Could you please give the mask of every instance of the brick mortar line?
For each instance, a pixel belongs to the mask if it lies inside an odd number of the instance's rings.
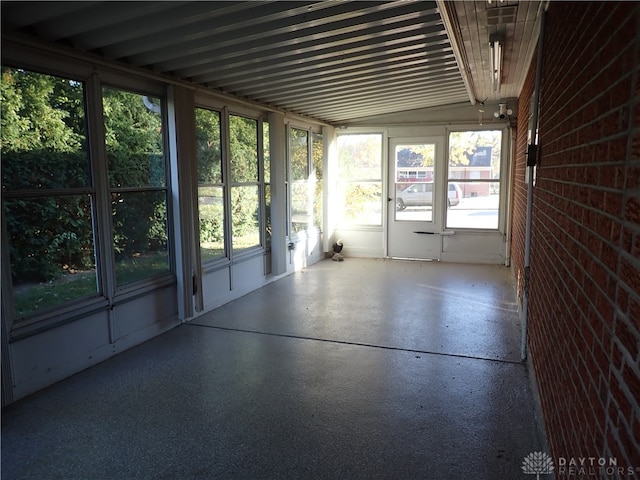
[[[630,127],[620,132],[593,140],[588,142],[582,143],[551,153],[546,153],[547,157],[553,158],[552,157],[563,153],[575,151],[587,147],[594,146],[620,139],[629,137],[629,136],[640,132],[640,127]],[[563,166],[571,166],[575,165],[584,166],[593,166],[597,162],[585,162],[578,164],[566,164]],[[553,144],[557,139],[561,139],[563,137],[555,137],[547,142],[546,138],[542,146]],[[540,168],[546,168],[544,165],[544,157],[541,160]],[[633,159],[633,157],[628,157],[633,163],[638,163],[638,159]],[[629,161],[626,158],[625,161]]]
[[[604,211],[588,205],[572,200],[566,198],[546,189],[540,189],[555,198],[565,200],[574,205],[607,218],[636,233],[640,232],[640,225],[625,219],[621,216],[617,217]],[[565,212],[555,207],[550,203],[538,197],[538,201],[550,206],[550,208],[577,224],[583,229],[593,234],[609,244],[612,242],[606,239],[596,232],[586,226],[582,223],[570,216],[565,214]],[[617,249],[615,251],[626,252],[626,250],[617,248],[622,245],[618,245],[612,244]],[[613,193],[620,192],[619,190],[615,190]],[[604,191],[599,189],[593,189],[597,191]],[[622,203],[624,209],[624,201]]]
[[[591,97],[587,103],[585,103],[579,108],[573,111],[571,115],[564,115],[561,120],[557,122],[553,122],[553,117],[546,120],[552,122],[556,128],[570,121],[572,117],[585,110],[589,105],[597,103],[600,100],[608,95],[612,90],[631,77],[633,77],[633,72],[629,72],[628,74],[618,77],[615,83],[610,84],[606,89],[602,89],[598,95]],[[601,121],[610,115],[620,110],[625,104],[624,103],[614,107],[610,107],[607,111],[592,119],[586,123],[579,123],[581,125],[556,138],[563,138],[568,135],[579,131],[585,127]],[[570,101],[580,96],[581,92],[587,89],[591,82],[589,82],[580,89],[572,99],[566,100],[566,103],[570,103]],[[558,97],[564,99],[563,95]]]
[[[607,325],[607,323],[599,311],[596,305],[594,305],[591,299],[587,294],[582,285],[579,284],[574,276],[567,269],[566,273],[568,277],[574,280],[578,289],[583,295],[588,303],[588,305],[596,314],[600,322]],[[575,264],[586,277],[590,277],[590,276],[583,266],[574,255],[569,252],[562,242],[560,242],[558,237],[550,232],[549,234],[556,240],[557,246],[565,252],[569,257],[573,259]],[[556,264],[561,262],[555,262],[547,255],[546,257],[550,262],[554,271],[559,275],[558,278],[562,278]],[[611,300],[601,288],[598,284],[594,282],[593,285],[598,292],[608,299]],[[544,241],[549,248],[546,250],[553,250],[552,246],[549,241]],[[582,312],[582,308],[576,303],[574,298],[574,304],[578,309],[578,311]],[[558,224],[552,221],[554,225],[558,230],[563,231]],[[584,250],[582,244],[576,242],[576,244]],[[563,286],[568,287],[567,283],[563,281]],[[587,325],[591,326],[587,319]],[[548,215],[545,216],[550,219]],[[595,334],[595,331],[591,331]],[[571,311],[571,309],[566,310]]]
[[[608,267],[597,257],[589,250],[587,246],[580,242],[573,236],[568,237],[575,241],[573,243],[591,258],[599,267],[603,268],[609,277],[615,280],[618,288],[623,285],[629,296],[640,301],[640,295],[635,292],[632,287],[622,280],[619,274]],[[577,257],[571,253],[557,235],[549,233],[557,242],[564,251],[574,262],[583,274],[587,277],[591,278],[591,276],[579,261]],[[615,248],[619,259],[622,255],[628,260],[631,265],[640,267],[640,259],[636,258],[626,251],[617,249],[615,245],[608,241],[606,242]],[[592,282],[595,287],[614,307],[620,303],[617,298],[611,299],[601,288],[596,282]],[[553,221],[549,215],[545,215],[559,231],[565,231],[557,222]],[[574,222],[590,233],[594,231],[584,227],[579,222]],[[575,277],[567,271],[566,273],[575,280]],[[623,316],[628,319],[628,315],[624,312]],[[595,311],[598,311],[597,306],[593,305]],[[603,239],[599,235],[595,234],[596,237]],[[582,293],[587,294],[581,287]],[[557,212],[561,211],[551,207]],[[571,217],[567,217],[572,221]],[[549,242],[545,242],[550,246]]]
[[[598,22],[599,26],[598,30],[591,34],[587,45],[578,45],[578,42],[567,42],[566,45],[572,44],[571,50],[564,49],[557,52],[561,54],[563,59],[572,58],[576,59],[571,65],[563,64],[561,68],[554,69],[557,71],[565,73],[560,76],[548,78],[547,81],[551,82],[556,85],[562,83],[562,80],[572,77],[574,78],[583,73],[591,63],[583,63],[580,61],[583,57],[582,52],[589,51],[589,46],[593,44],[601,31],[609,26],[607,22],[613,17],[614,10],[608,10],[609,15]],[[592,63],[597,58],[600,52],[604,50],[604,44],[600,44],[599,48],[591,53]],[[606,36],[610,39],[613,39],[616,32],[623,28],[627,22],[617,25],[617,30],[611,32]],[[557,98],[564,99],[563,104],[567,104],[578,95],[575,95],[567,100],[560,96]],[[618,57],[613,57],[607,65],[602,67],[604,71]],[[578,25],[582,25],[585,21],[584,16],[578,20]],[[552,112],[554,109],[554,104],[547,105]],[[556,111],[560,112],[561,108],[555,108]],[[601,5],[599,11],[602,11],[603,7]],[[577,67],[577,71],[573,70]]]
[[[562,295],[560,296],[562,304],[567,312],[571,312],[572,310],[571,306],[574,306],[579,313],[579,315],[584,324],[590,329],[596,342],[600,345],[603,351],[607,351],[606,350],[597,336],[591,325],[585,317],[582,309],[577,303],[574,298],[569,295]],[[551,249],[542,250],[545,251],[546,264],[547,266],[555,271],[559,278],[561,278],[557,267],[555,266],[557,262],[554,262],[552,258],[547,255],[546,252],[551,251]],[[607,379],[607,372],[603,372],[600,368],[596,367],[603,379]],[[592,403],[589,399],[589,407],[595,418],[595,412],[592,407]],[[607,407],[606,403],[599,402],[605,412],[607,411]],[[565,297],[570,296],[572,301],[571,304],[567,303]],[[599,390],[594,380],[592,384],[596,392]],[[598,425],[598,428],[604,432],[605,425]],[[585,292],[581,289],[584,296],[587,300],[589,299]],[[582,387],[583,393],[587,393],[589,392]],[[595,379],[593,376],[590,376],[590,381]],[[567,287],[566,283],[562,282],[564,287]],[[584,338],[581,334],[581,339],[584,340]],[[581,286],[576,282],[577,286]],[[572,343],[577,346],[575,342]],[[590,350],[591,354],[594,353]],[[567,326],[565,322],[564,326]],[[566,330],[564,327],[562,330]]]
[[[581,187],[596,191],[608,193],[618,193],[623,194],[629,190],[633,191],[634,189],[627,190],[613,187],[609,187],[600,185],[596,185],[588,183],[573,181],[544,177],[544,181],[556,184]],[[548,189],[538,186],[539,190],[546,192],[556,195]],[[600,164],[592,167],[595,168],[601,167]],[[543,179],[538,178],[539,181]],[[639,192],[640,191],[640,187],[638,187]],[[564,168],[562,167],[556,167],[559,168]],[[588,165],[584,165],[585,167]]]
[[[626,159],[603,162],[585,162],[565,164],[544,165],[540,165],[537,167],[540,171],[564,168],[603,167],[630,166],[640,166],[640,158],[624,158]],[[640,133],[640,128],[636,128],[637,132],[630,129],[625,134],[620,136],[620,138],[627,138],[629,134]],[[557,152],[548,156],[551,157],[558,155],[564,152]],[[581,144],[580,147],[575,147],[574,150],[588,144]]]
[[[636,25],[633,49],[633,62],[632,71],[636,72],[632,79],[631,87],[627,104],[629,108],[629,127],[630,132],[636,131],[640,126],[636,126],[634,122],[635,118],[635,108],[638,102],[638,99],[635,94],[638,81],[638,57],[640,50],[640,5],[637,4],[635,10],[635,19]],[[604,440],[609,451],[613,449],[608,440],[610,431],[612,433],[617,443],[617,447],[624,451],[628,457],[634,452],[626,452],[626,448],[622,445],[617,430],[616,425],[612,425],[608,415]],[[618,279],[622,275],[623,259],[625,255],[623,230],[621,229],[619,234],[618,247],[618,252],[623,253],[618,258],[616,273]],[[626,159],[633,159],[633,136],[629,134],[627,140]],[[623,219],[626,201],[631,195],[629,191],[624,191],[620,214]],[[622,282],[619,282],[615,292],[615,304],[619,305]],[[609,358],[613,358],[614,350],[616,347],[615,337],[611,336]],[[619,376],[614,370],[612,361],[609,365],[609,384],[611,384],[612,376]],[[633,436],[632,425],[627,425],[627,431],[630,435],[633,442],[637,445],[638,440],[633,441]],[[626,389],[627,385],[623,378],[617,378],[621,388]],[[616,328],[619,320],[614,315],[613,324],[614,336],[616,333]],[[613,400],[609,390],[608,397],[607,414]],[[636,403],[635,417],[640,417],[638,414],[638,406]],[[640,418],[636,418],[637,422]]]
[[[577,37],[579,38],[580,31],[578,29],[569,39],[561,44],[554,41],[554,37],[547,33],[548,41],[554,49],[549,53],[553,53],[563,58],[574,58],[578,59],[582,57],[579,55]],[[570,69],[580,64],[577,59],[570,65],[565,65],[565,69],[553,69],[554,75],[547,78],[548,81],[557,84],[563,79],[568,78]],[[584,23],[588,23],[587,12],[583,11],[581,17],[577,19],[577,24],[582,26]],[[548,15],[552,19],[555,11],[551,3]],[[605,19],[600,22],[600,29],[604,28]],[[595,38],[598,32],[594,32],[592,36]],[[549,19],[547,23],[552,23]]]

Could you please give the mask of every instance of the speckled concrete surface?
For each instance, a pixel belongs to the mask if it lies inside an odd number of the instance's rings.
[[[2,416],[2,479],[318,479],[527,479],[520,467],[526,454],[541,448],[526,368],[517,361],[518,330],[507,268],[348,259],[342,263],[324,262],[277,282],[41,392],[5,409]]]

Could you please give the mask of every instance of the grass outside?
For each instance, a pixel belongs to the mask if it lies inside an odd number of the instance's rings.
[[[15,315],[19,318],[76,300],[90,297],[99,293],[98,289],[95,269],[73,273],[66,273],[52,281],[34,284],[22,284],[14,287],[14,297]],[[116,263],[116,280],[119,287],[161,273],[169,272],[168,257],[166,252],[159,252],[121,260]]]

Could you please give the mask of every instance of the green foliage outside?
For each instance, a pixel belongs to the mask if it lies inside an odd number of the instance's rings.
[[[382,136],[378,134],[349,134],[338,136],[338,173],[340,181],[341,196],[343,203],[340,207],[342,221],[347,224],[358,224],[381,225],[382,197]]]
[[[258,182],[258,124],[256,120],[244,117],[233,115],[229,115],[230,142],[230,177],[232,183],[237,183]]]
[[[3,206],[7,228],[16,314],[20,316],[97,293],[93,208],[95,204],[87,142],[84,91],[82,82],[10,68],[2,68],[0,87],[1,99],[1,137]],[[141,279],[161,271],[168,271],[166,198],[162,124],[159,101],[128,92],[104,88],[103,99],[109,183],[112,189],[112,200],[117,284]],[[144,188],[146,192],[120,191],[122,187]]]
[[[258,156],[258,121],[232,114],[229,118],[230,138],[230,181],[232,246],[235,252],[260,245],[259,184]],[[199,192],[199,221],[201,258],[204,262],[225,256],[225,223],[223,169],[220,122],[220,112],[197,108],[196,113],[196,147],[198,166]],[[268,129],[266,129],[266,139],[268,142]],[[265,168],[269,167],[267,160]]]
[[[492,147],[492,156],[491,161],[492,171],[494,175],[499,174],[502,131],[471,131],[451,132],[449,136],[449,167],[465,166],[469,166],[477,147]]]
[[[229,115],[230,141],[231,194],[231,216],[232,246],[235,252],[260,245],[260,222],[259,209],[260,205],[258,163],[258,122],[254,119],[233,115]]]
[[[323,193],[323,138],[321,134],[314,133],[312,136],[312,178],[314,181],[315,185],[311,184],[314,189],[313,218],[314,224],[321,231],[323,228],[323,206],[324,202]]]
[[[89,196],[81,190],[90,186],[90,170],[86,143],[83,87],[81,83],[15,69],[3,68],[0,85],[2,106],[0,118],[1,125],[0,150],[2,157],[2,186],[4,194],[27,190],[69,190],[65,195],[19,196],[6,198],[3,203],[8,235],[11,264],[14,283],[50,281],[67,272],[94,267],[93,237],[91,218],[91,205]]]
[[[258,186],[233,186],[231,189],[231,214],[232,224],[233,246],[234,251],[242,250],[260,245],[259,201],[259,190]]]
[[[199,229],[201,256],[201,261],[204,262],[225,256],[224,229],[224,211],[222,159],[221,148],[221,135],[220,112],[198,108],[195,112],[196,136],[196,155],[198,166]]]
[[[323,202],[322,187],[322,168],[323,150],[322,135],[313,133],[311,139],[311,170],[309,164],[309,131],[292,128],[290,132],[290,146],[291,180],[291,198],[292,232],[296,233],[310,228],[309,221],[313,222],[313,226],[322,229],[322,206]]]

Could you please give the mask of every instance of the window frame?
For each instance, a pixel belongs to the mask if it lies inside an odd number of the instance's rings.
[[[318,181],[322,182],[322,178],[318,180],[315,174],[314,155],[314,142],[317,136],[324,142],[322,131],[309,126],[304,126],[294,123],[288,123],[286,130],[286,146],[287,165],[286,169],[285,182],[287,198],[287,220],[286,225],[287,231],[287,235],[291,240],[296,240],[304,236],[312,235],[317,232],[321,233],[323,229],[323,225],[316,225],[315,220],[316,198],[315,193],[315,186]],[[306,174],[304,179],[293,178],[292,165],[293,149],[291,131],[295,129],[302,132],[306,132]],[[306,227],[295,232],[293,230],[293,206],[292,202],[294,185],[305,185],[308,200],[312,200],[307,203],[308,210],[306,213],[307,220]],[[323,148],[320,156],[324,155]],[[322,204],[321,213],[324,207]],[[313,186],[314,191],[310,191]]]
[[[381,193],[380,204],[380,217],[378,223],[353,223],[346,221],[342,215],[338,216],[336,226],[342,230],[356,230],[377,231],[383,229],[386,221],[385,216],[387,187],[386,184],[385,171],[387,167],[387,162],[385,150],[387,149],[387,132],[378,130],[356,130],[348,132],[337,132],[336,139],[336,147],[338,162],[336,173],[336,178],[337,192],[340,192],[343,187],[349,184],[367,184],[378,185]],[[380,161],[378,177],[380,178],[356,177],[345,180],[340,177],[339,146],[339,139],[343,136],[377,136],[380,140]],[[345,206],[341,204],[335,206],[341,208]]]
[[[447,129],[446,136],[446,157],[445,161],[446,175],[445,184],[447,197],[449,193],[449,185],[454,182],[461,187],[463,185],[486,185],[490,192],[492,184],[497,184],[499,193],[497,212],[497,221],[495,227],[464,227],[448,224],[448,215],[445,216],[444,223],[445,228],[450,229],[471,232],[486,232],[493,233],[503,231],[504,217],[503,210],[503,206],[506,201],[502,192],[504,190],[505,170],[505,140],[507,133],[504,128],[453,128]],[[451,135],[457,133],[481,133],[483,132],[497,132],[501,135],[498,144],[500,148],[499,161],[498,167],[495,170],[499,178],[492,177],[488,178],[468,178],[466,179],[454,178],[451,173],[452,169],[450,156],[451,154]],[[492,172],[495,166],[490,165]]]
[[[72,59],[58,54],[13,44],[7,49],[2,62],[3,66],[66,79],[82,83],[84,87],[84,100],[87,152],[90,171],[90,186],[75,189],[78,193],[90,195],[92,206],[92,222],[97,289],[96,295],[87,296],[21,317],[16,316],[14,308],[14,287],[11,278],[11,265],[7,241],[2,243],[2,308],[7,330],[11,340],[18,340],[89,316],[150,292],[176,283],[172,199],[171,192],[171,154],[169,147],[168,97],[166,84],[93,64],[82,59]],[[166,213],[168,271],[115,288],[115,270],[113,250],[113,235],[104,131],[102,100],[102,86],[111,87],[160,98],[163,106],[163,158],[165,169]],[[38,196],[48,196],[60,193],[71,196],[70,189],[54,189],[39,191]],[[6,235],[6,217],[2,206],[0,221],[2,234]],[[3,191],[2,200],[16,196]]]
[[[174,282],[176,277],[175,256],[173,205],[171,192],[172,180],[169,140],[168,97],[166,87],[160,86],[153,88],[153,84],[149,84],[146,89],[143,84],[135,79],[128,78],[117,81],[111,78],[109,82],[100,81],[100,102],[102,106],[102,94],[105,88],[115,89],[143,96],[152,96],[159,99],[162,109],[161,113],[163,161],[164,165],[164,186],[124,187],[112,187],[109,182],[109,165],[107,153],[104,122],[102,126],[102,141],[99,146],[103,151],[106,196],[111,199],[113,193],[132,193],[155,192],[163,191],[165,196],[167,245],[167,259],[168,271],[148,276],[148,277],[120,285],[117,282],[115,255],[113,251],[114,245],[113,209],[110,209],[108,239],[112,248],[109,273],[113,276],[112,281],[116,296],[121,293],[123,298],[127,298]],[[101,117],[104,117],[104,111],[100,108]]]
[[[195,119],[195,110],[200,109],[215,112],[219,114],[220,142],[220,155],[221,183],[210,183],[202,184],[199,180],[199,168],[197,157],[195,158],[196,168],[196,200],[195,204],[197,208],[196,216],[198,221],[198,233],[197,231],[198,244],[200,248],[200,237],[199,220],[200,216],[199,203],[199,192],[201,187],[206,188],[212,187],[222,189],[223,228],[223,246],[224,250],[223,255],[211,258],[205,261],[201,261],[201,267],[206,271],[221,265],[226,265],[230,260],[230,252],[231,248],[228,230],[229,215],[228,214],[229,210],[227,206],[228,188],[229,188],[227,180],[229,176],[228,172],[227,155],[227,150],[225,146],[225,111],[224,107],[214,107],[202,102],[196,102],[194,109],[194,121]]]
[[[235,261],[263,254],[265,250],[265,210],[264,187],[264,168],[262,116],[255,113],[241,110],[225,108],[225,127],[223,131],[227,141],[223,140],[224,149],[227,153],[225,162],[228,174],[226,179],[228,195],[225,204],[229,211],[227,226],[227,232],[229,244],[229,255],[231,263]],[[248,119],[256,122],[257,179],[253,181],[247,181],[237,182],[232,180],[231,167],[231,134],[230,129],[232,116]],[[232,188],[237,187],[249,187],[257,187],[258,206],[258,233],[259,243],[241,250],[235,250],[233,239],[233,218],[231,212],[232,206]]]

